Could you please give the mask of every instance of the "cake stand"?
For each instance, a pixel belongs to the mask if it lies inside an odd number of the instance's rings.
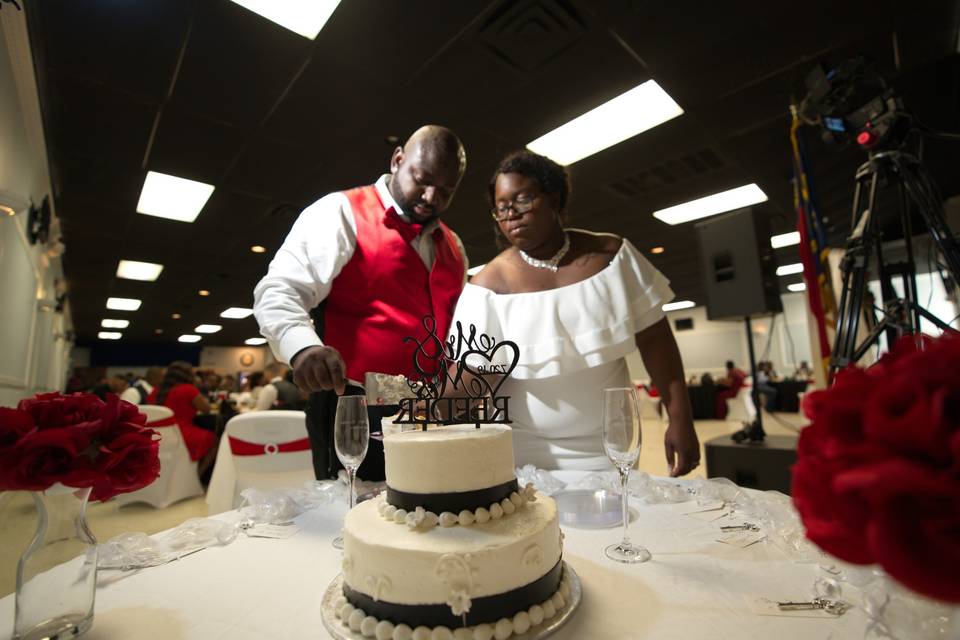
[[[568,563],[564,561],[564,574],[569,576],[570,594],[565,607],[553,617],[531,628],[522,634],[514,634],[510,636],[511,640],[540,640],[549,636],[564,625],[580,604],[582,597],[582,589],[578,575]],[[338,640],[370,640],[358,631],[354,632],[335,615],[334,604],[338,598],[342,595],[343,575],[339,574],[330,584],[324,593],[321,603],[321,611],[323,624],[332,637]]]

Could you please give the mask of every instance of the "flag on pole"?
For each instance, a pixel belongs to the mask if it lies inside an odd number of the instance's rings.
[[[800,123],[796,108],[792,107],[792,122],[790,132],[793,159],[794,179],[794,203],[797,213],[797,226],[800,237],[800,253],[809,306],[815,319],[820,351],[819,364],[824,375],[824,379],[828,379],[831,350],[827,327],[835,328],[837,311],[827,257],[829,253],[823,221],[811,196],[810,180],[806,167],[806,160],[802,141],[798,134]]]

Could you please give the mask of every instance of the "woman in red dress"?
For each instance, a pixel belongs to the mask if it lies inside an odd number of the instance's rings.
[[[162,383],[148,395],[147,403],[163,405],[171,409],[173,413],[190,454],[191,460],[200,460],[213,448],[215,441],[215,434],[193,424],[193,418],[199,413],[209,413],[210,403],[193,383],[194,378],[190,363],[177,361],[168,365]]]

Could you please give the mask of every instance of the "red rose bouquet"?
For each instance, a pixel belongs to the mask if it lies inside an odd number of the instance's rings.
[[[91,394],[62,395],[58,393],[48,393],[21,401],[16,409],[0,408],[0,490],[21,490],[42,491],[57,483],[76,488],[91,487],[91,499],[104,501],[120,493],[131,492],[149,485],[160,473],[157,432],[145,427],[146,417],[133,405],[109,393],[106,402]]]
[[[925,336],[906,336],[875,365],[865,370],[853,367],[840,372],[831,388],[808,395],[802,406],[812,423],[801,432],[792,486],[793,500],[805,526],[807,537],[830,554],[854,564],[878,563],[889,575],[920,594],[948,602],[960,602],[960,334],[950,332],[935,340]]]

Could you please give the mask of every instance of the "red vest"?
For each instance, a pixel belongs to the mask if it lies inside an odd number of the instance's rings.
[[[411,375],[415,373],[412,357],[416,346],[402,341],[407,336],[421,338],[425,336],[421,318],[427,315],[435,316],[437,324],[436,334],[443,340],[447,335],[457,300],[462,290],[465,263],[452,232],[442,222],[433,233],[435,256],[432,268],[429,272],[422,259],[397,231],[384,225],[385,209],[373,185],[346,191],[356,223],[356,247],[353,255],[335,279],[325,307],[324,342],[340,352],[347,366],[347,376],[362,383],[366,372]]]

